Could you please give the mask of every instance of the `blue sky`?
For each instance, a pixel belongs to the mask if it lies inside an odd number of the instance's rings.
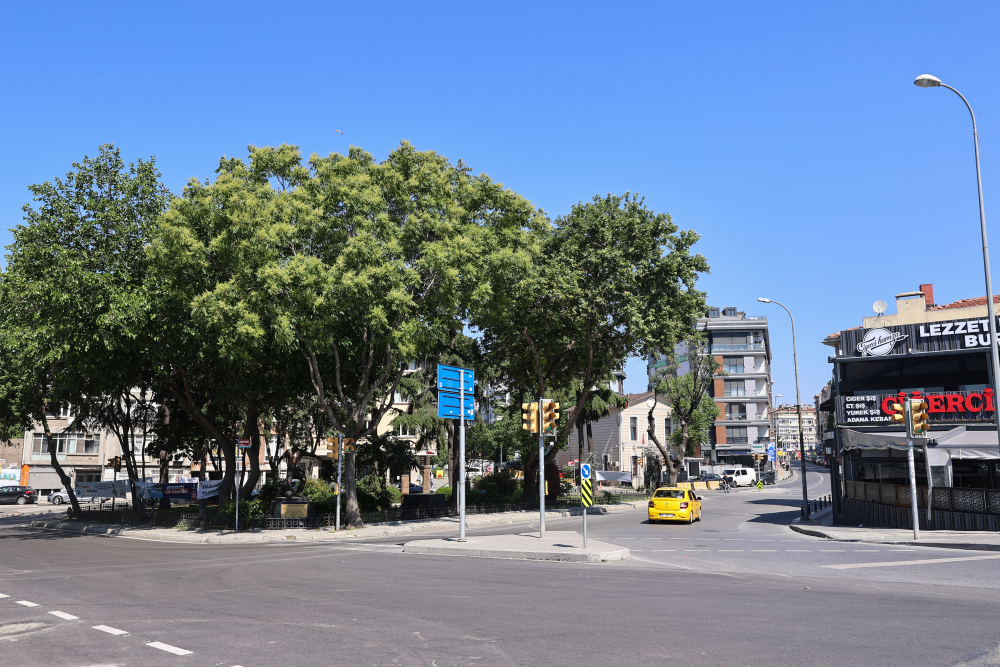
[[[780,307],[756,303],[758,295],[782,301],[795,313],[803,398],[808,403],[830,376],[829,350],[819,342],[829,333],[858,324],[876,299],[886,299],[930,281],[939,303],[984,294],[970,122],[962,102],[949,91],[913,87],[915,75],[931,72],[965,93],[979,115],[987,223],[1000,217],[1000,94],[997,40],[1000,3],[785,2],[517,3],[105,3],[7,3],[0,31],[0,87],[5,93],[0,112],[0,241],[5,246],[29,196],[26,185],[59,176],[105,141],[119,146],[127,160],[155,155],[168,187],[178,192],[190,177],[210,177],[221,155],[245,156],[246,146],[291,142],[320,155],[358,145],[382,157],[402,139],[465,162],[522,193],[555,217],[596,194],[640,192],[651,206],[704,235],[698,246],[713,268],[701,283],[712,304],[770,316],[775,391],[794,401],[789,321]],[[627,368],[632,391],[645,389],[645,365],[635,359]],[[1000,226],[993,225],[993,238],[1000,257]]]

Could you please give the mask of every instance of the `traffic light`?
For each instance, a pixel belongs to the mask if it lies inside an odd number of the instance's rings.
[[[890,417],[892,425],[904,425],[906,421],[905,414],[905,409],[901,401],[894,401],[889,404],[890,413]]]
[[[555,435],[556,427],[559,417],[559,403],[552,401],[544,401],[543,408],[543,430],[545,434]]]
[[[352,438],[345,438],[343,441],[344,445],[344,449],[345,453],[351,453],[355,451],[355,440]]]
[[[923,436],[929,430],[928,420],[929,418],[927,412],[928,404],[921,398],[910,399],[910,416],[909,431],[911,436]]]
[[[325,440],[333,447],[328,449],[327,457],[333,460],[339,460],[340,438],[338,437],[329,437]]]
[[[532,402],[530,403],[522,403],[522,429],[530,432],[531,433],[538,433],[538,402]]]
[[[121,456],[116,456],[113,460],[113,466],[116,473],[121,471],[122,464],[122,460]]]

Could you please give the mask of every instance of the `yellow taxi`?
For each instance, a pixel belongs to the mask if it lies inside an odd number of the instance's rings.
[[[684,521],[690,524],[701,519],[701,497],[695,495],[694,491],[670,487],[657,488],[648,504],[648,516],[650,524],[662,521]]]

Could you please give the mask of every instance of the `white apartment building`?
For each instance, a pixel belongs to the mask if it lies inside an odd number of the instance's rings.
[[[777,426],[778,437],[781,444],[781,451],[791,459],[797,458],[799,450],[799,429],[798,412],[796,406],[786,404],[778,407],[775,411]],[[802,405],[802,428],[804,448],[807,456],[816,454],[817,436],[816,410],[814,406]]]

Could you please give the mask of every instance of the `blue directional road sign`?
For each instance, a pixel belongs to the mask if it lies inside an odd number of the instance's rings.
[[[464,391],[466,395],[471,395],[474,391],[474,371],[470,369],[465,369],[443,365],[438,365],[438,390],[458,394],[460,390],[460,377],[464,375]]]
[[[438,418],[455,418],[457,419],[461,417],[459,403],[460,398],[458,393],[453,393],[439,392],[438,399]],[[471,393],[464,395],[465,419],[474,419],[475,415],[474,406],[474,397]]]
[[[592,469],[590,464],[583,464],[581,467],[581,476],[582,480],[591,479]]]
[[[776,447],[774,443],[769,443],[767,446],[767,460],[772,462],[776,461]]]

